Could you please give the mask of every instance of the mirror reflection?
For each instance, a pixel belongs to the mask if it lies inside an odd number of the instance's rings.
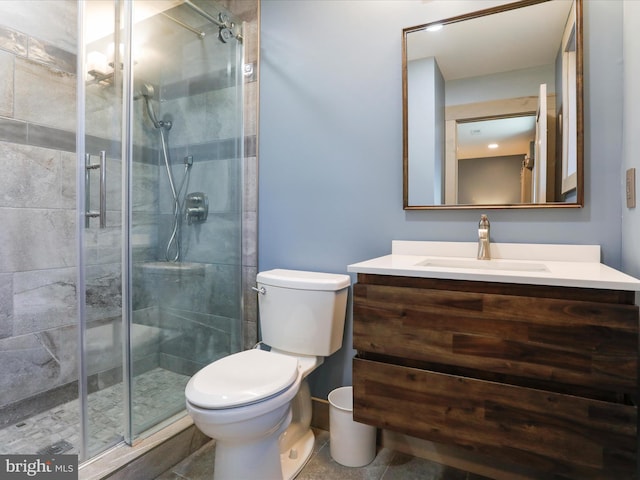
[[[537,207],[582,206],[582,105],[581,0],[528,0],[404,29],[403,55],[404,209],[436,208]]]

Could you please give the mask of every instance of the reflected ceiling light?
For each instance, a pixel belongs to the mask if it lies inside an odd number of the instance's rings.
[[[442,30],[443,26],[443,24],[439,23],[428,26],[425,31],[434,32]]]
[[[493,149],[495,149],[499,147],[500,146],[496,143],[492,143],[488,145],[488,148]]]

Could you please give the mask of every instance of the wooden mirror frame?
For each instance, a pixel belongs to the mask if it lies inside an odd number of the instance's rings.
[[[404,210],[481,209],[527,209],[550,208],[580,208],[584,206],[584,112],[583,89],[583,11],[582,0],[574,0],[576,12],[575,36],[576,50],[576,193],[574,202],[557,202],[510,204],[461,204],[439,205],[409,205],[409,167],[408,148],[409,144],[408,111],[407,46],[407,35],[412,32],[424,30],[428,27],[437,24],[446,25],[483,17],[547,2],[552,0],[523,0],[518,2],[503,5],[428,23],[406,28],[402,30],[402,94],[403,110],[402,114],[403,122],[403,206]]]

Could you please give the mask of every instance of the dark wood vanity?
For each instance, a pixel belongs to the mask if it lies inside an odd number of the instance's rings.
[[[467,450],[534,469],[555,478],[622,480],[636,478],[638,444],[637,425],[639,314],[632,291],[439,279],[358,273],[358,282],[354,286],[354,315],[353,340],[357,355],[353,363],[354,420],[440,443],[456,445]]]

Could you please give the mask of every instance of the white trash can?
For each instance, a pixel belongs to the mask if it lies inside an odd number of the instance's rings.
[[[376,427],[353,421],[353,395],[351,386],[344,386],[331,391],[327,398],[330,404],[330,453],[332,458],[341,465],[352,467],[359,467],[369,464],[376,456]]]

